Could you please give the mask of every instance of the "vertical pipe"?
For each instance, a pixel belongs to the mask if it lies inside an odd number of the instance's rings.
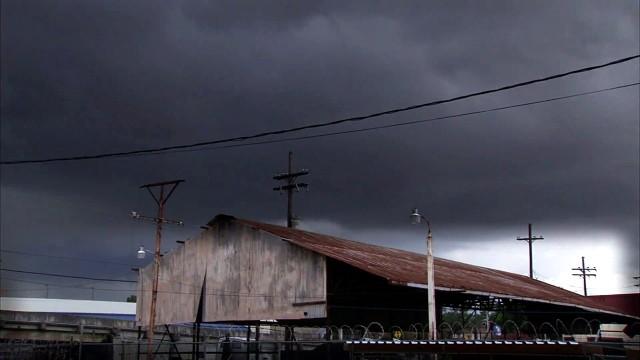
[[[191,359],[195,359],[196,349],[196,323],[194,322],[192,326],[192,344],[191,355]]]
[[[435,291],[434,268],[432,246],[432,236],[431,229],[429,224],[429,228],[427,238],[427,267],[428,307],[428,320],[429,338],[433,340],[437,339],[436,330],[436,322],[435,299]]]
[[[486,332],[485,339],[489,336],[490,332],[489,314],[488,309],[485,313]]]
[[[247,325],[246,344],[246,360],[250,360],[250,344],[251,330],[251,326],[249,325]]]
[[[80,326],[79,349],[78,354],[78,360],[82,360],[82,341],[84,330],[84,326],[82,323]]]
[[[136,360],[140,360],[140,340],[142,336],[141,327],[142,326],[138,326],[137,337],[137,351]]]
[[[196,345],[195,349],[196,353],[196,358],[199,358],[200,348],[200,321],[199,321],[197,322],[196,323]]]
[[[259,322],[256,326],[255,343],[256,341],[256,360],[259,360],[260,356],[260,326]]]
[[[296,341],[295,334],[295,328],[293,325],[291,328],[291,336],[292,346],[292,350],[294,353],[294,359],[297,360],[299,359],[299,353],[298,355],[299,350],[300,350]]]
[[[287,325],[285,325],[284,334],[284,344],[285,354],[286,352],[287,356],[290,356],[291,347],[289,342],[290,342],[292,338],[291,334],[291,330],[289,326]]]

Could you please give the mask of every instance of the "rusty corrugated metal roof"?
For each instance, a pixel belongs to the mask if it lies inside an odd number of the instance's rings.
[[[633,315],[640,318],[640,293],[636,292],[636,293],[615,294],[603,295],[593,295],[588,297],[593,300],[594,300],[607,305],[618,309],[619,311]]]
[[[394,284],[418,286],[427,285],[426,268],[426,255],[343,239],[327,235],[243,219],[235,218],[238,222],[269,233],[279,237],[294,244],[386,279]],[[579,307],[590,310],[620,314],[619,310],[562,288],[522,275],[435,257],[434,260],[436,289],[441,290],[465,290],[466,292],[543,302],[548,302]]]

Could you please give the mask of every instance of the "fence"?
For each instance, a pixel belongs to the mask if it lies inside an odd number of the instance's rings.
[[[194,343],[153,343],[154,358],[158,360],[180,359],[189,360],[197,359],[214,360],[325,360],[359,360],[382,359],[413,360],[430,359],[430,354],[438,354],[438,359],[458,360],[463,359],[552,359],[618,359],[637,358],[640,354],[639,350],[631,351],[618,344],[602,343],[579,344],[575,342],[549,341],[408,341],[357,341],[338,342],[334,341],[298,341],[294,342],[274,341],[252,342],[233,340],[227,343],[222,341]],[[14,342],[0,344],[0,359],[69,360],[92,359],[119,360],[131,360],[146,359],[146,343],[89,343],[43,344]]]
[[[214,359],[277,360],[300,359],[340,359],[344,356],[361,359],[379,358],[416,359],[428,352],[454,355],[460,358],[474,346],[480,344],[496,346],[495,351],[504,351],[503,345],[535,345],[556,346],[570,344],[567,340],[590,341],[592,346],[602,349],[600,356],[612,357],[611,353],[619,353],[630,349],[634,352],[640,348],[637,341],[620,344],[607,343],[603,345],[595,341],[622,338],[626,335],[620,330],[610,330],[600,334],[601,323],[596,319],[577,318],[567,324],[559,320],[544,322],[538,325],[525,321],[519,324],[510,319],[500,324],[501,332],[497,332],[484,322],[463,324],[442,322],[438,328],[438,338],[442,340],[435,343],[427,342],[428,334],[424,325],[419,322],[402,327],[394,325],[385,328],[381,323],[373,322],[366,325],[333,325],[321,327],[290,327],[271,325],[262,325],[258,342],[255,338],[257,327],[243,326],[229,327],[224,330],[216,329],[205,329],[198,340],[188,327],[166,327],[156,333],[152,348],[156,359]],[[0,340],[0,359],[145,359],[147,354],[147,339],[131,337],[136,332],[122,333],[103,342],[20,340]],[[626,326],[640,334],[640,321]],[[544,347],[536,346],[528,356],[534,356],[536,351],[542,351]],[[144,332],[138,332],[137,337],[142,336]],[[458,348],[456,353],[451,346]]]

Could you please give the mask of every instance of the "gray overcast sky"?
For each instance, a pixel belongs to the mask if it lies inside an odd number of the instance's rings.
[[[639,53],[639,1],[477,1],[337,2],[153,1],[32,1],[6,0],[1,2],[1,159],[6,160],[79,155],[188,143],[337,119],[455,96],[609,61]],[[569,274],[584,255],[599,277],[591,282],[593,293],[634,291],[632,276],[640,274],[639,211],[639,95],[637,86],[585,97],[407,127],[278,144],[138,157],[1,167],[1,249],[140,265],[134,254],[138,244],[153,245],[153,226],[128,219],[130,209],[153,215],[153,201],[138,185],[176,178],[187,179],[168,204],[168,216],[185,220],[186,228],[166,230],[164,245],[168,250],[219,212],[282,224],[286,209],[285,198],[272,190],[272,175],[285,170],[288,150],[294,151],[296,167],[310,168],[311,191],[296,196],[296,213],[303,219],[302,228],[423,252],[423,231],[408,225],[409,208],[418,207],[434,222],[435,255],[527,274],[527,246],[514,238],[526,235],[527,222],[546,240],[535,243],[536,277],[579,292],[581,281]],[[635,61],[528,87],[334,128],[340,130],[420,119],[587,91],[639,81],[639,62]],[[130,266],[3,253],[3,268],[108,277],[134,278]],[[87,298],[91,293],[78,287],[127,289],[132,287],[3,273],[2,290],[13,296],[45,296],[44,285],[8,280],[15,279],[71,286],[49,289],[49,296]],[[95,298],[124,299],[128,291],[96,291]]]

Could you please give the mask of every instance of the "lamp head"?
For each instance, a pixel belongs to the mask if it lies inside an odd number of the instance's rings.
[[[137,253],[137,258],[140,259],[144,259],[146,255],[146,250],[145,252],[144,246],[141,245],[138,250]]]
[[[412,210],[412,214],[411,212],[410,217],[412,224],[420,224],[422,221],[422,216],[423,215],[419,214],[417,207]]]

